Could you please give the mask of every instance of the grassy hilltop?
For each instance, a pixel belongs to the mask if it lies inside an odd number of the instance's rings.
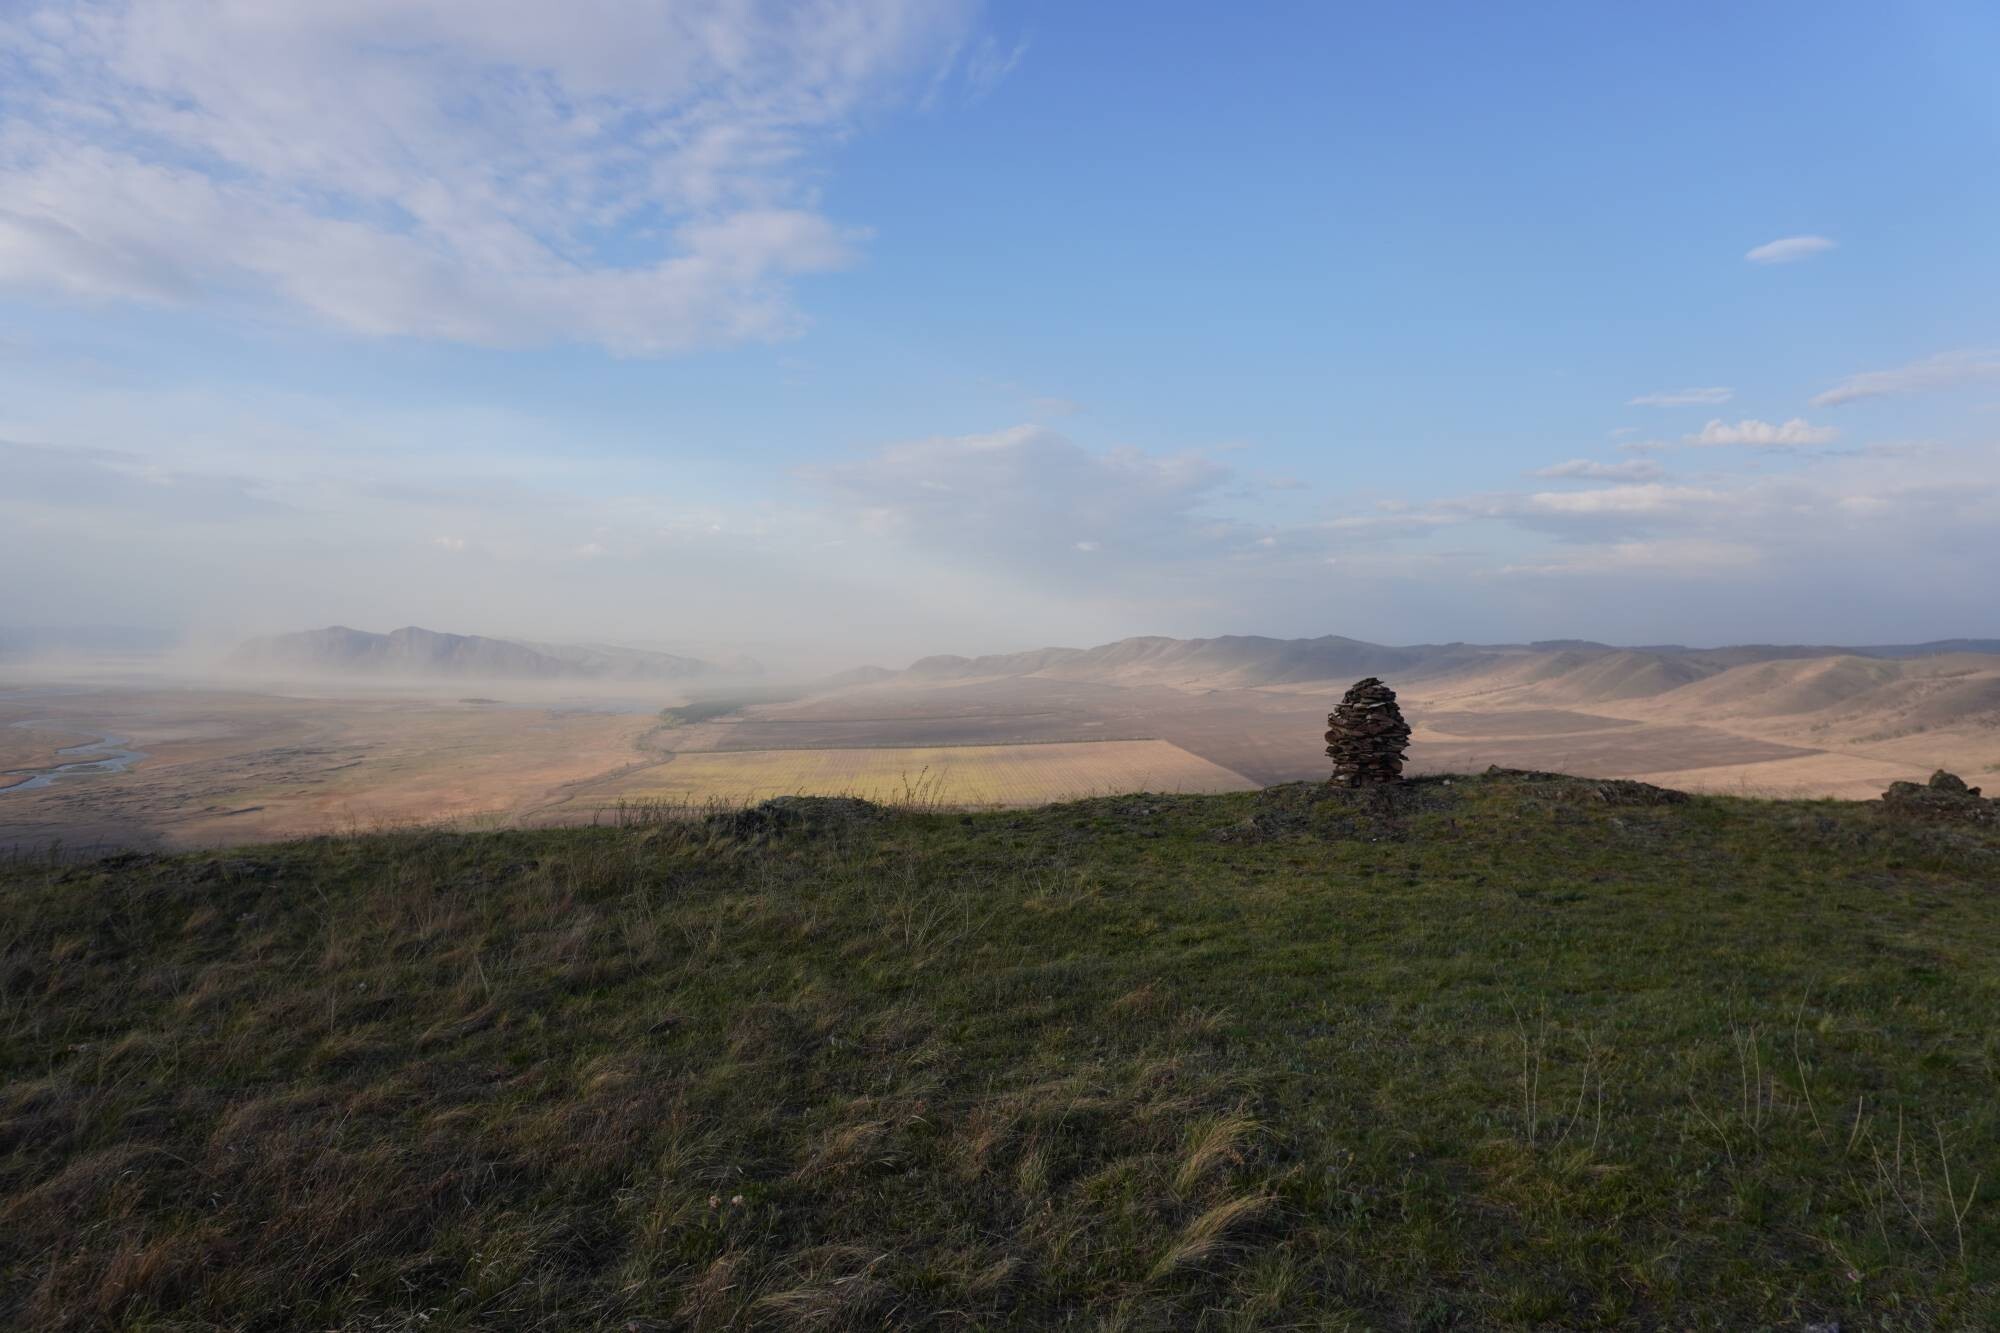
[[[1135,796],[980,816],[817,803],[636,827],[323,839],[210,855],[0,865],[0,1326],[17,1327],[466,1329],[923,1327],[1968,1329],[2000,1324],[2000,829],[1900,819],[1874,806],[1713,798],[1672,804],[1635,785],[1496,775],[1351,795],[1302,786],[1207,797]]]

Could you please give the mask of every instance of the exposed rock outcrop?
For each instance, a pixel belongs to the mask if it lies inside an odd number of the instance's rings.
[[[1649,806],[1687,804],[1691,798],[1686,792],[1629,779],[1593,779],[1545,771],[1505,768],[1496,765],[1486,768],[1484,778],[1530,784],[1542,788],[1547,795],[1619,806]]]
[[[1982,824],[2000,824],[2000,801],[1982,798],[1980,788],[1970,786],[1957,776],[1941,769],[1934,772],[1926,784],[1903,781],[1893,782],[1881,798],[1884,812],[1906,818],[1945,821],[1963,821]]]

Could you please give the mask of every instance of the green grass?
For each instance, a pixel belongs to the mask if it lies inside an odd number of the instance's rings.
[[[748,705],[746,701],[739,699],[707,699],[661,709],[658,715],[661,721],[670,727],[686,726],[732,715]]]
[[[690,725],[733,715],[752,705],[789,702],[801,697],[797,691],[780,687],[758,689],[739,689],[726,694],[696,697],[684,704],[660,709],[658,716],[669,727]]]
[[[1895,823],[1866,805],[1708,798],[1681,805],[1607,805],[1590,784],[1493,778],[1324,798],[1312,787],[1210,797],[1118,797],[1022,813],[842,812],[791,824],[727,815],[616,828],[324,839],[203,856],[0,866],[0,1325],[15,1327],[471,1329],[915,1327],[1717,1329],[1992,1328],[2000,1298],[2000,834]]]

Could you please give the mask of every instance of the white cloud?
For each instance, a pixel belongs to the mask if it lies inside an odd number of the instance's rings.
[[[786,279],[848,265],[866,232],[823,215],[814,189],[813,150],[847,132],[859,114],[965,50],[982,63],[964,72],[985,85],[1012,67],[968,41],[973,0],[584,0],[566,7],[521,0],[363,0],[217,5],[204,0],[109,0],[83,5],[43,0],[0,21],[0,284],[76,299],[291,308],[339,330],[506,344],[580,340],[638,355],[797,332]]]
[[[1825,443],[1834,439],[1838,432],[1832,427],[1814,427],[1799,417],[1777,424],[1746,418],[1732,425],[1719,419],[1711,419],[1701,431],[1684,437],[1686,443],[1699,446],[1747,445],[1757,447],[1789,447]]]
[[[1641,459],[1612,463],[1582,459],[1573,459],[1537,470],[1531,474],[1536,477],[1553,479],[1564,478],[1591,480],[1647,481],[1659,478],[1664,473],[1658,464],[1646,459]]]
[[[1948,389],[1986,382],[2000,381],[2000,350],[1956,350],[1897,368],[1853,375],[1811,400],[1813,406],[1834,406],[1869,398]]]
[[[1781,238],[1755,247],[1746,253],[1745,259],[1751,262],[1769,264],[1796,262],[1836,248],[1837,243],[1829,238],[1817,235],[1800,235]]]
[[[1199,453],[1156,454],[1130,447],[1095,453],[1044,426],[1025,425],[983,435],[941,437],[887,446],[853,462],[802,469],[799,475],[851,521],[874,536],[923,548],[933,560],[1032,571],[1054,578],[1075,577],[1077,563],[1053,557],[1070,550],[1116,557],[1119,569],[1172,568],[1204,555],[1220,554],[1242,534],[1237,524],[1218,523],[1204,513],[1235,478],[1230,469]]]
[[[1407,537],[1425,533],[1434,529],[1463,521],[1463,514],[1441,505],[1434,508],[1418,509],[1401,505],[1373,515],[1349,515],[1327,520],[1317,525],[1322,530],[1343,536],[1357,536],[1374,539]]]
[[[1640,395],[1629,399],[1627,405],[1666,407],[1693,405],[1713,405],[1730,401],[1734,395],[1733,389],[1726,387],[1701,387],[1669,391],[1661,391]]]
[[[1681,512],[1690,505],[1714,501],[1719,498],[1716,491],[1652,483],[1611,486],[1593,490],[1537,493],[1525,496],[1520,507],[1527,512],[1558,515],[1583,515],[1653,516]]]

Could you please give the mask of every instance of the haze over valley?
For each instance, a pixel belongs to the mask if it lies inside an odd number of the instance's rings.
[[[1586,642],[1385,646],[1343,637],[1142,638],[977,657],[943,655],[814,675],[803,664],[776,670],[738,653],[711,660],[604,644],[546,644],[409,627],[386,633],[331,627],[252,639],[200,669],[175,656],[0,657],[0,845],[198,846],[416,823],[480,827],[615,820],[621,808],[738,806],[781,795],[821,794],[992,808],[1133,790],[1230,791],[1326,777],[1321,718],[1354,679],[1375,674],[1394,682],[1413,725],[1411,772],[1474,771],[1492,765],[1640,779],[1693,790],[1862,799],[1941,767],[1973,775],[2000,773],[2000,641],[1858,646],[1620,647]]]

